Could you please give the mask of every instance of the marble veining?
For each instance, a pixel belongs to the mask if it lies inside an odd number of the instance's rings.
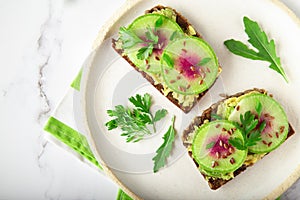
[[[38,120],[40,123],[42,118],[47,118],[52,110],[49,99],[47,96],[45,88],[45,78],[46,80],[45,71],[49,65],[52,57],[55,51],[60,51],[62,43],[62,39],[60,38],[59,33],[61,25],[61,16],[63,5],[62,7],[63,2],[56,1],[52,0],[48,0],[48,5],[49,9],[48,12],[48,17],[42,25],[40,29],[41,31],[40,35],[37,41],[37,53],[40,59],[40,63],[38,68],[39,70],[39,77],[38,81],[39,95],[41,99],[42,108],[38,116]]]
[[[115,11],[125,0],[116,0],[109,3],[103,0],[29,0],[25,3],[18,2],[13,0],[0,3],[0,23],[3,31],[1,37],[8,37],[7,43],[0,45],[0,53],[7,53],[7,48],[14,46],[13,51],[20,53],[11,59],[17,59],[24,64],[23,68],[17,64],[5,63],[0,60],[2,66],[9,66],[1,74],[7,82],[0,82],[0,103],[5,107],[10,107],[4,114],[0,113],[0,122],[6,122],[7,118],[11,118],[11,124],[1,124],[1,141],[7,140],[11,143],[2,150],[0,190],[0,199],[44,199],[48,200],[71,199],[115,199],[118,188],[112,181],[92,169],[45,139],[43,129],[44,124],[59,101],[78,71],[80,65],[88,54],[91,46],[100,28],[108,17],[112,15]],[[282,200],[289,200],[300,199],[300,181],[298,180],[291,188],[282,195]],[[12,20],[22,27],[22,23],[29,23],[25,25],[37,29],[38,33],[34,36],[31,29],[15,29]],[[283,0],[290,6],[299,14],[300,10],[300,4],[292,0]],[[18,38],[13,34],[7,33],[4,30],[19,31]],[[21,105],[15,105],[19,102],[25,103]],[[7,12],[7,17],[1,14]],[[14,11],[18,14],[9,14]],[[21,126],[16,129],[12,126]],[[4,76],[9,76],[15,78],[8,78]],[[74,63],[78,65],[76,69]],[[59,76],[59,72],[64,74]],[[21,42],[23,46],[19,46]]]

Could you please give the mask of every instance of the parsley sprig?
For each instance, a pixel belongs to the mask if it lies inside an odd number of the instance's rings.
[[[261,29],[257,22],[253,21],[247,17],[244,17],[243,20],[245,28],[245,31],[249,38],[248,42],[255,48],[255,50],[251,49],[245,44],[240,41],[237,41],[233,39],[227,40],[224,43],[227,48],[233,53],[240,56],[254,60],[266,61],[270,63],[269,67],[277,72],[282,75],[286,82],[288,82],[288,79],[281,65],[280,57],[277,56],[275,43],[273,39],[269,40],[266,33]]]
[[[150,135],[151,131],[148,129],[147,125],[152,125],[154,132],[156,132],[155,123],[165,117],[167,113],[167,110],[163,109],[156,111],[155,116],[150,112],[150,108],[152,103],[151,100],[151,96],[147,93],[142,96],[138,94],[134,97],[130,97],[129,100],[136,108],[131,109],[122,105],[115,106],[115,110],[107,110],[108,116],[115,117],[104,125],[107,126],[108,130],[112,130],[118,127],[124,132],[120,136],[127,136],[126,142],[137,142],[141,140],[146,135]]]
[[[262,110],[262,104],[258,101],[256,108],[255,106],[256,111],[258,114],[258,119],[256,119],[256,115],[252,113],[249,111],[245,112],[244,115],[240,114],[240,119],[241,125],[239,125],[243,136],[244,142],[239,138],[231,138],[229,139],[229,143],[237,148],[237,149],[242,150],[246,150],[248,147],[256,145],[258,141],[261,141],[261,134],[264,129],[266,126],[266,122],[264,121],[261,122],[258,128],[257,128]]]
[[[149,25],[146,29],[147,30],[145,33],[146,40],[141,39],[135,32],[131,30],[124,27],[120,27],[119,33],[120,37],[120,39],[122,42],[122,48],[125,49],[129,49],[133,47],[138,44],[143,44],[143,47],[140,48],[137,53],[137,58],[141,60],[145,60],[149,58],[153,51],[155,45],[159,43],[159,38],[155,33],[157,29],[163,25],[163,19],[164,18],[160,17],[156,20],[154,27],[154,31]]]

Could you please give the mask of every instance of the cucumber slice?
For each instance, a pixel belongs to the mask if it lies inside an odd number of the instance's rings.
[[[281,143],[285,141],[288,133],[289,126],[286,114],[281,105],[272,98],[267,95],[258,93],[252,93],[254,94],[249,94],[242,97],[228,118],[230,121],[234,121],[240,123],[240,115],[246,113],[244,112],[251,111],[258,119],[258,114],[256,110],[256,107],[260,101],[262,107],[261,116],[260,114],[259,122],[257,127],[264,121],[266,122],[266,126],[262,132],[261,136],[262,140],[258,142],[255,146],[250,146],[248,151],[255,153],[266,153],[271,151],[278,147]]]
[[[245,160],[247,155],[247,150],[239,150],[227,142],[232,137],[240,138],[244,142],[243,137],[241,131],[231,122],[224,120],[216,120],[203,125],[198,129],[193,141],[192,148],[192,153],[193,157],[203,170],[216,174],[223,174],[233,172],[241,166]]]
[[[203,40],[199,38],[191,36],[192,37],[187,37],[178,39],[170,43],[165,49],[163,53],[162,65],[163,75],[165,81],[168,86],[174,91],[181,94],[187,95],[198,94],[206,90],[215,82],[218,72],[219,65],[215,54],[211,47]]]
[[[182,30],[178,24],[174,21],[169,18],[159,14],[147,14],[142,16],[141,16],[136,19],[129,25],[128,30],[133,32],[143,40],[147,42],[146,32],[148,31],[149,27],[157,37],[158,35],[158,44],[154,45],[153,52],[147,60],[142,60],[137,58],[138,50],[146,46],[148,43],[140,43],[131,48],[125,50],[126,54],[135,65],[139,68],[144,71],[150,72],[157,73],[161,71],[160,62],[163,49],[167,46],[171,39],[175,39],[176,37],[180,37],[184,34]],[[155,24],[157,20],[161,20],[163,22],[159,28],[155,28]]]

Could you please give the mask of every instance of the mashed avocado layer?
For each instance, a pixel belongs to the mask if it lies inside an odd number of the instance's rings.
[[[166,96],[170,93],[172,92],[172,97],[177,100],[178,100],[178,104],[184,107],[189,107],[193,106],[194,102],[195,102],[199,95],[198,94],[190,95],[185,95],[177,93],[173,91],[168,87],[160,73],[154,73],[143,71],[146,73],[155,81],[154,85],[160,84],[163,86],[162,93]],[[164,9],[159,10],[152,12],[152,13],[164,15],[165,16],[176,22],[177,15],[172,9],[168,8],[164,8]],[[195,30],[192,26],[188,26],[186,30],[183,30],[185,34],[185,35],[190,36],[196,35],[196,31]],[[122,50],[122,41],[118,40],[115,44],[116,49],[118,49]],[[126,52],[125,54],[124,50],[122,56],[126,56]],[[219,70],[220,74],[221,70]]]
[[[219,105],[216,113],[224,119],[228,119],[229,116],[241,99],[243,96],[255,93],[259,93],[257,91],[253,91],[238,97],[233,97],[226,100]],[[203,169],[199,166],[198,169],[201,173],[205,175],[206,180],[213,179],[217,179],[219,178],[224,180],[228,180],[234,178],[234,172],[223,174],[211,172]],[[266,153],[261,154],[257,154],[251,153],[248,152],[248,154],[243,164],[243,165],[247,166],[245,167],[251,166],[263,158],[266,154]],[[200,127],[194,126],[194,131],[190,133],[184,142],[185,144],[189,144],[188,148],[187,149],[193,157],[192,152],[192,146],[193,140],[199,128]],[[209,122],[209,120],[206,120],[202,123],[204,124]]]

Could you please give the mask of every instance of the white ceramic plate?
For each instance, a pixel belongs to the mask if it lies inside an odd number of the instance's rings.
[[[126,3],[111,19],[101,31],[96,48],[92,53],[83,71],[81,94],[85,130],[89,135],[89,141],[96,156],[103,166],[106,172],[127,192],[136,198],[151,199],[252,199],[273,198],[280,194],[299,176],[300,154],[300,135],[296,134],[276,150],[217,191],[210,190],[207,184],[194,165],[181,143],[182,130],[186,128],[193,118],[219,99],[221,93],[231,94],[255,87],[267,89],[282,104],[286,111],[291,124],[298,133],[300,126],[298,116],[300,109],[299,99],[300,83],[299,53],[298,49],[300,44],[300,27],[298,19],[283,5],[276,1],[266,0],[228,0],[224,1],[214,0],[183,1],[179,0],[160,0],[148,1],[134,0]],[[131,21],[148,9],[158,4],[166,5],[174,8],[189,20],[193,25],[211,45],[215,51],[223,68],[223,72],[215,84],[189,114],[185,114],[171,103],[153,87],[125,61],[116,54],[111,47],[111,39],[115,37],[119,27],[128,25]],[[104,125],[109,119],[105,111],[119,104],[128,105],[127,98],[137,93],[144,93],[149,92],[154,100],[153,110],[163,107],[169,111],[169,115],[158,125],[159,129],[155,135],[135,144],[128,144],[118,131],[108,132]],[[222,43],[226,40],[232,38],[246,42],[247,38],[244,32],[242,20],[243,16],[247,16],[259,23],[271,38],[275,39],[282,64],[290,81],[288,85],[279,74],[268,68],[268,63],[241,58],[230,53]],[[153,164],[152,160],[159,145],[163,142],[162,137],[170,124],[171,115],[176,115],[175,127],[177,131],[175,146],[167,166],[156,174],[152,173]]]

